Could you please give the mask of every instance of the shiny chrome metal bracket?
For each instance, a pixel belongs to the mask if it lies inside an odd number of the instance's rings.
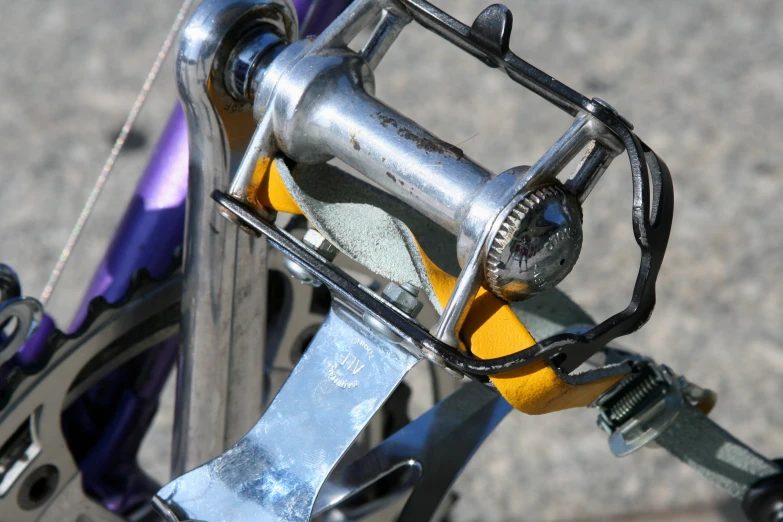
[[[421,357],[410,350],[411,346],[381,337],[365,325],[361,316],[347,304],[335,299],[331,311],[295,369],[260,421],[232,448],[208,463],[176,479],[160,491],[155,500],[160,512],[171,522],[179,522],[193,519],[207,522],[232,521],[309,521],[318,493],[331,471],[371,418]]]
[[[471,455],[511,408],[505,400],[479,383],[468,385],[356,462],[336,472],[332,484],[322,487],[350,444],[426,349],[451,357],[448,364],[481,372],[503,365],[508,368],[508,361],[479,361],[462,354],[455,364],[450,348],[432,337],[421,327],[291,235],[258,217],[255,212],[218,191],[212,197],[249,232],[263,237],[319,280],[332,292],[333,311],[263,418],[238,444],[209,463],[173,481],[159,492],[154,501],[156,508],[170,522],[236,520],[309,520],[310,515],[351,508],[343,501],[356,496],[380,478],[400,473],[395,487],[373,505],[379,508],[390,501],[404,510],[403,520],[416,520],[435,511],[447,489]],[[552,354],[534,351],[527,354],[538,359]],[[628,372],[627,367],[616,365],[618,373]]]

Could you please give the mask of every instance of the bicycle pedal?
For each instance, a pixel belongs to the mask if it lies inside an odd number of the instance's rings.
[[[227,189],[229,197],[257,216],[268,220],[277,207],[271,199],[270,167],[276,159],[305,164],[323,163],[337,156],[366,178],[456,236],[456,256],[463,268],[438,323],[430,331],[437,344],[458,348],[460,330],[481,285],[506,302],[524,299],[556,286],[574,267],[582,245],[582,205],[612,160],[624,151],[629,157],[633,184],[633,232],[642,254],[636,282],[628,307],[583,334],[564,333],[539,341],[534,347],[485,363],[461,364],[460,359],[440,351],[434,354],[459,371],[489,374],[508,371],[547,356],[568,373],[613,339],[642,327],[651,314],[655,300],[655,281],[663,258],[671,224],[673,200],[671,179],[665,164],[634,135],[631,124],[604,101],[586,97],[519,58],[508,49],[513,18],[506,6],[490,5],[468,27],[424,0],[360,0],[351,4],[319,37],[297,40],[292,7],[284,0],[268,0],[244,6],[258,15],[232,19],[215,35],[215,15],[227,2],[214,0],[205,3],[184,33],[180,62],[182,93],[201,127],[218,129],[224,138],[208,140],[203,147],[230,172],[230,159],[237,151],[243,154]],[[406,24],[414,20],[494,68],[502,69],[510,78],[574,117],[573,124],[532,167],[515,167],[495,176],[458,149],[374,97],[374,70]],[[347,46],[377,19],[376,26],[359,53]],[[585,156],[571,177],[561,182],[557,175],[583,150]],[[243,222],[224,209],[222,213],[234,221]]]

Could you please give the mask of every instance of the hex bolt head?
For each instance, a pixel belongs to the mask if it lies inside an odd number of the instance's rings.
[[[313,229],[309,229],[303,237],[303,242],[314,249],[317,253],[329,261],[333,261],[338,253],[338,249],[327,240],[317,231]]]
[[[410,284],[399,285],[391,281],[383,290],[382,296],[394,306],[410,317],[415,318],[423,308],[423,303],[418,300],[418,289]]]
[[[320,255],[330,262],[334,260],[338,252],[337,248],[328,241],[317,230],[311,229],[306,232],[303,238],[303,242],[315,250]],[[299,280],[304,284],[314,287],[320,287],[322,282],[312,274],[308,270],[288,257],[282,262],[292,276]]]

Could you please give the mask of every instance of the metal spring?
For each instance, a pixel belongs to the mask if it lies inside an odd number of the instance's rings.
[[[615,404],[611,406],[609,413],[610,419],[614,422],[621,423],[625,421],[634,408],[653,392],[658,388],[658,381],[654,375],[648,375],[638,383],[629,383],[629,390],[625,391],[623,397]]]

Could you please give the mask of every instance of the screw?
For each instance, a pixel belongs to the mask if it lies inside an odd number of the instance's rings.
[[[393,306],[412,318],[415,318],[422,309],[423,305],[418,299],[418,288],[408,283],[403,283],[401,286],[391,281],[384,289],[382,293],[382,297],[391,303]],[[369,327],[377,334],[393,342],[398,342],[402,339],[392,330],[382,322],[375,317],[369,314],[364,314],[364,323]]]
[[[312,248],[320,255],[328,261],[333,261],[338,252],[337,248],[328,241],[317,230],[311,229],[306,232],[303,242]],[[285,258],[283,264],[292,276],[299,280],[304,284],[314,287],[320,287],[322,282],[301,265],[289,258]]]
[[[415,318],[423,308],[423,303],[418,300],[418,288],[408,283],[399,284],[391,282],[383,289],[382,296],[394,306],[412,318]]]
[[[289,258],[284,258],[283,264],[290,274],[297,279],[303,284],[314,287],[320,287],[323,283],[314,276],[305,268],[296,262]]]
[[[408,315],[412,318],[416,317],[423,307],[423,303],[418,300],[419,289],[410,283],[405,283],[399,284],[391,282],[383,289],[382,296],[394,306]],[[434,364],[442,368],[451,376],[457,379],[462,379],[465,375],[447,366],[442,357],[435,352],[425,346],[422,350],[422,355]],[[385,325],[381,325],[384,329],[388,330]],[[365,322],[369,318],[365,315]]]
[[[237,225],[243,231],[255,237],[260,237],[261,234],[256,230],[252,228],[238,215],[220,203],[217,203],[217,208],[219,215]],[[263,208],[256,208],[255,211],[258,217],[268,222],[273,223],[275,219],[275,213]]]

